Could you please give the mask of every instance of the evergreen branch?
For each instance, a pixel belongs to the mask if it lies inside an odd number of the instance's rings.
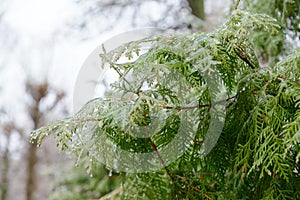
[[[169,169],[165,163],[165,162],[162,157],[158,150],[157,146],[155,144],[151,138],[151,137],[148,130],[147,126],[144,126],[145,130],[146,128],[146,133],[152,149],[152,151],[154,151],[157,155],[163,167],[170,178],[171,178],[172,182],[174,182],[174,178],[171,173]],[[144,112],[144,119],[146,119],[147,115],[146,117],[146,112]]]
[[[167,106],[165,105],[161,107],[164,109],[175,109],[179,111],[181,110],[185,110],[199,108],[207,107],[209,108],[213,105],[211,104],[202,104],[198,105],[187,106],[179,107]],[[213,104],[214,105],[225,102],[226,101],[228,101],[235,98],[237,96],[233,96],[228,98],[227,99],[218,101]]]
[[[200,193],[202,193],[202,191],[194,186],[190,185],[189,187],[188,185],[188,190],[192,189]],[[210,200],[211,200],[213,199],[206,194],[204,194],[204,197]]]
[[[115,64],[112,63],[110,63],[110,65],[118,74],[121,79],[123,77],[123,75],[120,70],[115,66]],[[126,79],[125,79],[126,80]],[[126,82],[127,82],[127,81]]]
[[[213,105],[211,104],[202,104],[200,105],[186,106],[180,107],[176,107],[163,105],[162,108],[165,109],[175,109],[179,111],[182,110],[193,109],[197,108],[210,107]],[[87,119],[70,120],[69,123],[75,124],[89,122],[95,122],[103,120],[102,118],[85,118]],[[217,102],[213,104],[217,104],[225,102],[223,101],[228,101],[235,98],[237,96],[233,96],[223,100],[217,101]],[[144,117],[146,117],[145,115]]]
[[[200,193],[202,193],[202,191],[198,188],[192,185],[189,185],[188,188],[188,190],[192,189]],[[183,181],[183,182],[187,183],[187,179],[188,178],[177,175],[175,175],[176,177],[177,178]],[[204,194],[204,198],[205,197],[210,200],[213,198],[210,197],[206,194]]]
[[[236,48],[234,48],[234,52],[238,55],[238,57],[242,60],[249,66],[250,66],[251,69],[255,69],[254,65],[249,61],[246,54],[243,50],[243,48],[239,47],[240,50],[242,50],[242,54],[239,53]]]
[[[171,173],[168,167],[165,163],[157,148],[157,147],[151,138],[150,137],[148,138],[152,149],[157,155],[160,161],[166,172],[172,181],[173,182],[174,182],[174,178]]]
[[[114,86],[124,96],[135,94],[133,100],[111,99],[111,103],[101,99],[87,104],[74,117],[57,122],[32,133],[32,140],[39,138],[38,144],[53,130],[58,146],[73,153],[80,159],[98,155],[107,158],[115,153],[102,155],[102,144],[98,135],[107,133],[117,145],[131,151],[156,153],[161,170],[154,173],[140,173],[131,175],[125,171],[126,187],[116,188],[101,199],[119,197],[123,199],[169,199],[168,195],[177,199],[248,199],[300,199],[299,186],[299,160],[300,156],[299,143],[300,99],[299,82],[300,73],[299,62],[299,49],[276,65],[270,65],[270,71],[260,69],[255,51],[257,41],[267,43],[266,39],[260,33],[266,33],[268,40],[275,34],[279,33],[281,28],[274,19],[264,14],[254,14],[238,10],[241,0],[236,0],[235,7],[231,18],[222,28],[209,34],[203,33],[180,37],[162,38],[155,43],[148,52],[139,57],[137,61],[123,65],[116,62],[124,55],[129,59],[138,47],[134,41],[131,46],[125,46],[107,54],[103,46],[103,64],[108,64],[121,76]],[[172,140],[180,124],[180,116],[175,114],[183,110],[200,111],[196,118],[188,119],[197,132],[197,137],[190,138],[191,144],[183,155],[169,167],[161,154],[161,146]],[[207,109],[225,101],[230,101],[226,107],[227,114],[221,136],[216,144],[216,150],[211,151],[209,156],[203,159],[197,157],[201,152],[202,141],[211,121]],[[217,102],[210,102],[209,98],[212,94],[205,90],[198,93],[207,83],[200,72],[212,69],[213,64],[221,74],[222,84],[230,94],[236,91],[239,96],[233,96]],[[190,96],[208,100],[203,103],[181,105],[179,100],[184,94],[182,88],[193,87]],[[145,128],[148,139],[132,138],[130,134],[141,129]],[[162,120],[151,124],[150,112],[170,121],[166,123]],[[128,88],[126,77],[130,69],[134,76]],[[137,94],[136,88],[145,85],[149,87]],[[177,72],[188,81],[178,79]],[[94,122],[96,126],[87,126],[89,122]],[[251,31],[258,35],[253,38]],[[93,135],[87,133],[94,129]],[[87,166],[89,170],[94,161]],[[136,95],[142,97],[137,101]],[[174,109],[169,112],[163,109]],[[153,131],[159,134],[150,135]],[[265,46],[272,51],[271,46]],[[270,177],[263,177],[267,173]],[[146,96],[140,96],[144,92]],[[148,125],[153,125],[154,129]]]
[[[87,119],[73,120],[70,121],[70,123],[75,124],[89,122],[95,122],[103,120],[102,118],[87,118]]]
[[[107,200],[114,196],[119,194],[124,190],[124,186],[123,186],[119,188],[115,190],[114,190],[111,192],[107,194],[100,198],[100,200]]]

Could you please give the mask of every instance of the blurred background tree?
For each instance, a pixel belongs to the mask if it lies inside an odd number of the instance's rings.
[[[9,199],[12,194],[7,192],[12,192],[12,188],[16,189],[22,187],[26,188],[24,192],[19,194],[14,194],[14,198],[22,198],[26,199],[45,198],[51,189],[49,188],[42,188],[47,181],[52,180],[51,176],[55,175],[54,171],[49,168],[57,162],[65,160],[62,156],[58,156],[58,151],[52,151],[51,145],[54,145],[53,141],[48,141],[48,143],[42,151],[37,152],[37,148],[36,143],[30,144],[28,141],[30,130],[44,126],[53,117],[61,117],[66,116],[65,105],[59,105],[65,96],[63,92],[50,87],[47,82],[41,83],[35,83],[32,79],[26,81],[26,98],[23,102],[27,108],[26,114],[28,114],[28,118],[26,120],[27,126],[23,125],[16,120],[15,119],[15,114],[10,112],[10,108],[3,108],[9,110],[9,111],[4,110],[1,114],[1,163],[4,163],[1,166],[2,171],[1,176],[1,200]],[[48,175],[43,175],[36,170],[40,169],[43,174],[46,170],[50,171]]]

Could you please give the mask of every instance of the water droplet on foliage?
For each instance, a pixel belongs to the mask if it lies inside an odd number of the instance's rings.
[[[111,177],[112,175],[112,170],[110,170],[108,175]]]

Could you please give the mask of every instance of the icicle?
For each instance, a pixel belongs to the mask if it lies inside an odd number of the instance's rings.
[[[110,169],[109,172],[108,176],[111,177],[112,175],[112,169]]]

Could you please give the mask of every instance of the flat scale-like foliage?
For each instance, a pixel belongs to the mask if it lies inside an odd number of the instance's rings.
[[[196,33],[184,35],[159,36],[131,43],[100,56],[105,62],[120,75],[120,79],[111,85],[113,91],[117,91],[119,97],[98,98],[90,101],[73,117],[55,122],[32,133],[32,140],[38,140],[39,146],[45,136],[53,133],[57,140],[57,144],[61,149],[72,153],[80,160],[89,160],[88,169],[101,162],[115,169],[114,173],[119,174],[122,179],[122,191],[114,196],[123,199],[300,199],[299,190],[300,129],[300,49],[296,49],[289,55],[276,64],[269,67],[260,67],[253,40],[253,35],[256,31],[265,32],[275,37],[281,34],[282,29],[276,20],[264,14],[254,14],[244,11],[235,11],[225,24],[212,33]],[[217,144],[207,156],[202,156],[202,146],[211,121],[215,116],[209,111],[225,101],[226,116],[216,116],[224,119],[224,126]],[[180,145],[171,147],[182,154],[173,160],[160,153],[179,133],[183,123],[185,128],[185,134]],[[129,158],[113,150],[118,148],[134,153],[142,153],[157,152],[160,159],[158,163],[140,159],[139,157]],[[138,168],[130,169],[133,162],[135,166],[162,165],[161,169],[154,172],[136,173]],[[136,60],[131,62],[132,55],[137,54],[144,43],[151,43],[151,48]],[[219,94],[211,90],[210,86],[227,92],[219,98]],[[118,60],[125,54],[130,62],[119,64]],[[212,104],[212,99],[219,99]],[[138,138],[137,133],[144,134]]]

